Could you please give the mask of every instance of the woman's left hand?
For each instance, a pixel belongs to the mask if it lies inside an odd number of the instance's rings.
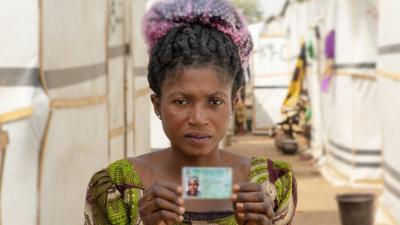
[[[272,219],[274,218],[275,214],[273,210],[273,200],[268,197],[265,192],[262,191],[262,187],[260,184],[252,183],[240,183],[233,186],[233,194],[231,198],[234,205],[234,211],[236,219],[240,225],[272,225]]]

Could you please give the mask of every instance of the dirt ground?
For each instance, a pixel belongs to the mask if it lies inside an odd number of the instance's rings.
[[[340,193],[346,193],[360,191],[351,188],[343,187],[338,188],[333,186],[325,179],[321,175],[318,168],[314,166],[311,160],[302,159],[299,154],[295,155],[285,155],[279,152],[275,147],[273,139],[266,136],[243,135],[243,136],[231,137],[231,146],[227,147],[226,150],[245,155],[250,157],[255,156],[262,156],[270,158],[274,160],[283,160],[289,162],[291,165],[297,180],[298,188],[298,203],[293,225],[340,225],[340,220],[337,203],[336,202],[336,195]],[[377,190],[363,190],[366,191],[370,191],[377,192]]]

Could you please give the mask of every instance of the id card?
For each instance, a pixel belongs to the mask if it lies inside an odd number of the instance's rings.
[[[232,171],[230,167],[184,167],[182,170],[182,186],[184,190],[183,197],[193,199],[227,199],[231,197],[232,191]]]

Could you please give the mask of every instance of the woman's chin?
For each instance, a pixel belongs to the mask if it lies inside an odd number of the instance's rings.
[[[216,148],[214,147],[207,147],[205,146],[201,148],[197,147],[189,146],[186,147],[182,150],[184,154],[190,157],[202,157],[210,155]]]

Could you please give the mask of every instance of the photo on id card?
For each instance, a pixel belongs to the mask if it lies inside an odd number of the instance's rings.
[[[227,199],[231,197],[232,191],[232,169],[229,167],[184,167],[182,170],[182,186],[184,190],[183,197],[189,199]]]

